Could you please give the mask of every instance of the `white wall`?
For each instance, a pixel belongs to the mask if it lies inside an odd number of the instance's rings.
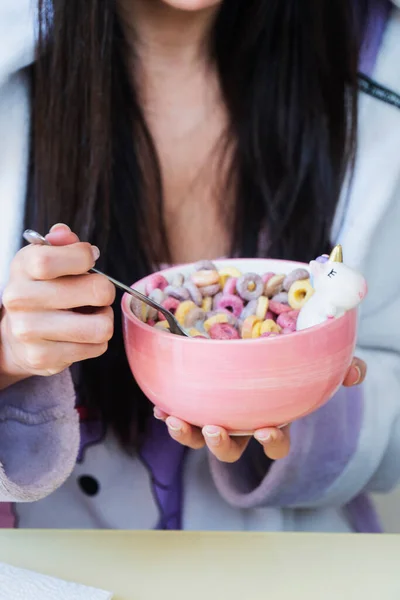
[[[396,490],[389,494],[380,495],[374,496],[374,501],[381,519],[382,524],[386,533],[400,533],[400,486]]]

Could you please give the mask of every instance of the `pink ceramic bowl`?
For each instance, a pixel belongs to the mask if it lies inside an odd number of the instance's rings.
[[[122,299],[125,345],[131,370],[139,385],[148,398],[162,410],[196,426],[217,425],[225,428],[232,433],[246,433],[267,426],[277,426],[291,422],[315,410],[328,401],[340,386],[352,359],[356,337],[357,311],[353,310],[338,319],[333,319],[318,326],[291,334],[268,338],[223,341],[185,338],[155,329],[141,322],[130,310],[130,296],[126,295]],[[234,259],[216,261],[218,268],[233,264],[243,272],[255,272],[261,274],[267,272],[288,273],[295,268],[308,266],[301,263],[263,259]],[[176,272],[192,272],[194,266],[187,265],[168,269],[162,273],[169,279]],[[145,279],[133,285],[143,292]]]

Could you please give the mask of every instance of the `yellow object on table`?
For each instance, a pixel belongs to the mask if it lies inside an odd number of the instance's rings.
[[[46,574],[115,592],[115,600],[368,600],[400,600],[400,536],[372,535],[354,535],[218,533],[122,532],[107,531],[1,530],[0,535],[0,561]]]

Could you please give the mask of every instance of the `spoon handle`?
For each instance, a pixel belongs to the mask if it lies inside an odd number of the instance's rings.
[[[89,269],[89,273],[95,273],[101,275],[105,277],[112,283],[117,287],[139,300],[145,303],[158,311],[162,312],[166,316],[164,313],[165,309],[157,303],[156,303],[151,299],[133,288],[131,288],[119,281],[95,268]]]

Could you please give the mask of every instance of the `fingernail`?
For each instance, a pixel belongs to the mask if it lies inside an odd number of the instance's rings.
[[[349,386],[353,386],[357,385],[360,381],[361,377],[361,372],[360,368],[356,365],[353,365],[350,370],[349,377],[348,375]]]
[[[57,223],[51,227],[50,232],[54,232],[56,230],[60,228],[67,229],[65,230],[71,231],[70,227],[67,225],[63,223]]]
[[[94,261],[97,261],[100,255],[100,251],[98,247],[93,245],[92,246],[92,252]]]
[[[153,413],[154,417],[159,420],[165,421],[165,418],[164,413],[157,408],[154,408]]]
[[[166,422],[167,425],[169,430],[176,434],[177,434],[181,433],[182,429],[181,423],[176,419],[172,417],[167,419]]]
[[[203,428],[203,435],[207,438],[208,444],[214,446],[218,446],[221,442],[221,434],[218,428],[210,426],[207,426]]]
[[[257,431],[254,435],[254,436],[259,442],[264,443],[265,443],[269,441],[272,439],[271,434],[270,432],[264,431]]]

